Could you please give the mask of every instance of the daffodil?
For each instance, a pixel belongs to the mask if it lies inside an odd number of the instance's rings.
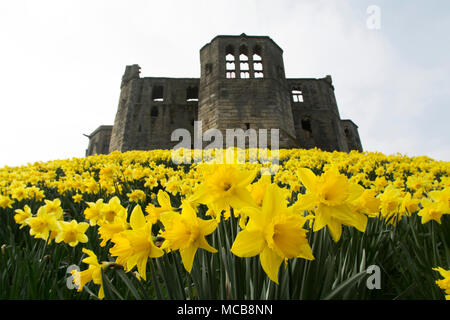
[[[13,199],[15,199],[18,201],[24,200],[23,199],[28,197],[28,192],[27,188],[26,188],[22,185],[20,185],[12,190],[11,194]]]
[[[164,254],[163,250],[155,246],[153,239],[151,227],[153,226],[146,221],[140,205],[136,205],[130,217],[130,223],[131,229],[123,231],[115,235],[112,240],[115,244],[110,250],[111,256],[117,256],[116,262],[124,266],[125,266],[127,272],[133,269],[134,266],[137,266],[138,272],[143,279],[146,280],[146,267],[148,258],[155,258],[160,257]]]
[[[158,204],[159,202],[160,207],[157,207],[150,203],[149,203],[145,209],[145,210],[148,214],[146,217],[147,221],[151,223],[152,224],[156,224],[157,221],[160,220],[162,214],[166,212],[174,212],[176,209],[172,207],[170,199],[170,197],[167,193],[162,190],[159,190],[157,196]]]
[[[58,198],[57,198],[52,201],[50,200],[44,200],[45,204],[43,207],[44,210],[45,208],[46,213],[51,214],[53,214],[57,219],[61,219],[63,214],[63,210],[61,206],[61,200]]]
[[[117,220],[114,218],[118,217],[122,220],[127,218],[127,210],[121,204],[120,199],[116,196],[112,197],[107,203],[101,206],[101,210],[100,212],[101,218],[97,220],[97,224],[101,225],[111,223],[113,223]]]
[[[368,215],[369,216],[374,217],[378,216],[379,212],[380,201],[377,197],[376,199],[376,194],[375,190],[369,189],[365,189],[361,196],[356,199],[353,203],[354,207],[355,205],[355,210],[356,210],[363,213]]]
[[[450,214],[450,187],[448,187],[441,190],[437,190],[429,192],[429,197],[435,202],[439,204],[440,210],[446,214]]]
[[[404,197],[401,191],[392,185],[388,185],[382,194],[378,195],[378,199],[380,200],[380,208],[381,216],[385,219],[388,224],[393,224],[401,220],[403,216],[402,212],[400,211],[402,202]]]
[[[260,179],[256,182],[248,186],[247,188],[250,192],[257,206],[261,207],[262,205],[265,194],[267,188],[271,183],[271,175],[262,175]]]
[[[422,217],[421,221],[423,225],[431,220],[434,220],[440,224],[441,224],[441,219],[444,213],[440,204],[441,203],[431,201],[430,199],[424,199],[421,204],[422,204],[422,209],[418,212],[418,216]]]
[[[89,256],[82,260],[82,262],[89,265],[88,269],[84,270],[85,271],[78,272],[74,270],[72,274],[73,274],[73,280],[74,284],[78,286],[78,292],[81,292],[83,288],[88,282],[93,281],[94,284],[101,285],[98,294],[99,299],[104,299],[104,293],[102,275],[102,270],[105,270],[107,266],[106,264],[99,264],[97,257],[94,252],[88,249],[84,248],[81,251]]]
[[[15,202],[8,196],[5,196],[0,194],[0,207],[5,209],[6,208],[12,208],[12,204]]]
[[[436,268],[433,268],[433,270],[438,271],[443,278],[445,279],[437,280],[436,283],[441,289],[445,290],[446,296],[446,300],[450,300],[450,270],[446,270],[440,267]]]
[[[200,248],[213,253],[217,253],[217,250],[209,245],[205,237],[210,234],[216,229],[218,224],[216,220],[205,220],[198,218],[196,211],[192,207],[189,202],[185,201],[183,204],[181,214],[175,212],[171,212],[161,216],[161,220],[165,229],[160,235],[165,239],[161,247],[163,249],[174,250],[179,250],[182,260],[184,266],[187,271],[191,272],[195,255],[199,247]]]
[[[134,190],[126,195],[128,196],[130,202],[142,202],[145,200],[146,196],[146,194],[141,190]]]
[[[281,264],[284,260],[297,257],[313,260],[312,250],[308,243],[306,236],[307,230],[303,229],[306,219],[302,216],[296,213],[296,209],[292,206],[288,208],[285,195],[282,189],[275,184],[272,184],[267,187],[261,208],[249,207],[245,207],[240,210],[244,212],[250,217],[245,229],[239,232],[235,239],[231,249],[232,253],[240,257],[251,257],[259,255],[262,268],[271,280],[278,284],[278,271]]]
[[[351,204],[360,197],[364,190],[360,185],[352,183],[335,168],[331,168],[318,177],[309,169],[305,168],[301,168],[298,172],[300,180],[307,190],[305,195],[299,195],[296,207],[300,210],[313,210],[315,215],[313,230],[315,232],[327,226],[332,237],[335,242],[339,241],[342,233],[342,225],[352,226],[364,233],[367,223],[367,216],[360,212],[356,211]]]
[[[220,164],[218,165],[211,165],[206,168],[203,174],[205,176],[203,184],[196,190],[189,200],[195,202],[205,204],[212,208],[214,212],[219,213],[225,210],[229,209],[230,205],[233,209],[238,209],[247,206],[256,206],[256,205],[247,187],[254,179],[258,171],[246,171],[237,169],[236,165]]]
[[[413,213],[417,212],[419,209],[419,200],[414,198],[412,198],[411,193],[407,192],[401,203],[400,207],[400,211],[401,213],[407,215],[405,216],[409,216]]]
[[[83,199],[83,195],[81,194],[77,194],[73,196],[72,197],[73,201],[74,199],[74,203],[80,203]]]
[[[115,215],[114,220],[108,223],[101,223],[99,224],[98,233],[100,237],[101,241],[100,246],[104,247],[107,243],[110,240],[117,234],[128,229],[129,225],[127,221],[127,215]]]
[[[25,205],[23,209],[17,209],[15,210],[16,214],[14,215],[14,219],[16,223],[20,225],[20,229],[28,225],[27,220],[28,219],[32,217],[32,213],[30,207],[27,205]]]
[[[58,226],[60,230],[57,235],[55,239],[56,243],[64,242],[68,244],[74,248],[79,242],[84,243],[88,242],[88,238],[85,233],[90,224],[83,222],[78,223],[75,219],[70,221],[71,222],[63,221],[58,222]]]
[[[37,215],[26,219],[25,222],[30,228],[30,235],[38,238],[50,241],[56,234],[58,229],[57,224],[58,219],[58,215],[54,212],[51,213],[47,212],[45,206],[43,206],[38,209]],[[53,233],[53,235],[50,234]]]
[[[98,223],[96,222],[102,219],[102,211],[103,207],[105,204],[103,203],[103,199],[98,199],[95,203],[93,202],[87,202],[88,206],[89,207],[84,210],[84,215],[86,219],[88,219],[91,226],[94,226]]]

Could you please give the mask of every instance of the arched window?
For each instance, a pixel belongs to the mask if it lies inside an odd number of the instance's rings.
[[[253,64],[254,78],[262,78],[264,77],[263,68],[261,48],[259,45],[256,45],[253,49],[253,54],[252,58],[253,60]]]
[[[241,45],[239,49],[239,60],[240,74],[240,78],[245,79],[246,79],[250,78],[250,74],[249,69],[250,71],[249,65],[248,50],[247,46],[243,45]]]
[[[232,45],[228,45],[226,48],[225,54],[226,68],[226,78],[230,79],[236,77],[236,71],[234,51],[234,47]]]

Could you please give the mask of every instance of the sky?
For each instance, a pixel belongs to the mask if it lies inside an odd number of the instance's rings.
[[[332,77],[341,118],[353,120],[357,125],[364,150],[389,154],[399,153],[410,156],[425,155],[438,160],[450,161],[450,58],[450,2],[446,0],[399,0],[395,1],[357,0],[231,0],[225,1],[207,0],[87,1],[83,0],[0,1],[0,167],[24,165],[28,163],[84,156],[89,140],[82,134],[90,134],[100,125],[113,125],[119,99],[121,78],[126,65],[140,64],[142,77],[200,77],[199,49],[218,35],[265,35],[271,37],[284,51],[283,56],[287,78]],[[370,10],[374,5],[377,11]]]

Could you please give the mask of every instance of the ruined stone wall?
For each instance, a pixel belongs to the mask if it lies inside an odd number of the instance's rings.
[[[111,135],[113,127],[111,126],[102,125],[89,135],[89,141],[88,148],[86,151],[86,156],[97,154],[107,154],[109,150]]]
[[[238,36],[217,36],[200,50],[201,78],[182,78],[140,77],[140,67],[136,65],[127,66],[122,79],[119,102],[113,128],[109,127],[110,140],[109,149],[104,149],[108,135],[105,128],[96,130],[91,136],[87,154],[134,150],[168,149],[178,144],[178,141],[171,142],[171,134],[176,129],[184,128],[188,130],[194,139],[194,121],[198,120],[202,121],[202,133],[211,128],[220,129],[225,137],[226,129],[269,129],[268,142],[270,147],[270,129],[280,129],[279,148],[310,148],[317,147],[326,151],[337,151],[362,150],[357,127],[351,120],[341,120],[336,101],[331,76],[317,79],[311,78],[286,79],[284,70],[283,51],[272,39],[266,36],[249,36],[242,34]],[[203,141],[203,148],[210,143]]]
[[[291,97],[291,103],[296,134],[301,148],[310,148],[317,147],[326,151],[332,151],[334,150],[347,152],[348,148],[341,124],[339,113],[334,93],[331,76],[319,79],[288,79],[289,88]]]
[[[356,150],[362,152],[363,150],[358,131],[358,127],[352,120],[346,119],[345,120],[341,120],[342,127],[344,131],[344,136],[345,136],[349,151],[354,150]]]
[[[193,124],[197,117],[199,79],[193,78],[157,78],[147,77],[132,79],[122,87],[120,100],[113,131],[110,152],[116,150],[122,151],[135,150],[169,149],[178,143],[171,141],[171,135],[174,130],[180,128],[185,128],[193,134]]]

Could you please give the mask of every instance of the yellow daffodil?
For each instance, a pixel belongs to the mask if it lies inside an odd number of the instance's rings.
[[[55,237],[58,230],[57,224],[58,218],[57,213],[53,212],[51,213],[47,212],[45,206],[43,206],[38,209],[36,216],[31,217],[25,220],[25,222],[30,228],[30,234],[36,238],[38,238],[46,240],[50,240]]]
[[[77,194],[73,196],[72,197],[72,198],[75,204],[76,203],[80,203],[83,199],[83,195],[81,194]]]
[[[256,205],[250,193],[246,188],[254,179],[256,175],[257,171],[245,171],[237,169],[237,167],[233,165],[220,164],[218,165],[211,165],[206,168],[204,173],[205,177],[203,184],[198,188],[189,200],[200,203],[206,204],[210,207],[217,213],[227,210],[230,206],[236,210],[245,206],[256,206]]]
[[[20,185],[12,190],[11,194],[12,198],[18,200],[16,201],[20,201],[28,197],[28,189],[26,188],[22,185]]]
[[[163,214],[166,212],[174,212],[176,209],[172,207],[170,199],[170,197],[167,193],[162,190],[159,190],[157,196],[158,204],[159,202],[160,207],[157,207],[150,203],[149,203],[145,209],[145,210],[148,214],[146,217],[147,221],[152,224],[156,224],[157,221],[161,219],[161,214]]]
[[[380,199],[376,198],[376,194],[375,190],[369,189],[365,189],[361,196],[354,201],[355,210],[359,211],[372,217],[377,217],[379,213]]]
[[[95,203],[93,202],[87,202],[88,206],[89,207],[84,210],[84,215],[86,219],[88,219],[91,226],[95,226],[97,223],[97,221],[102,219],[102,214],[103,207],[105,204],[103,203],[103,199],[98,199]]]
[[[199,247],[200,248],[216,254],[217,250],[209,245],[204,237],[212,233],[216,229],[218,224],[216,220],[205,220],[198,218],[196,212],[186,200],[183,204],[181,214],[174,212],[167,213],[161,216],[161,220],[166,230],[160,234],[165,239],[161,247],[162,249],[179,250],[182,260],[184,266],[187,271],[191,272],[195,255]]]
[[[112,197],[107,203],[101,206],[101,212],[100,210],[101,218],[102,219],[98,219],[97,224],[101,225],[104,224],[113,223],[115,222],[115,218],[118,217],[123,220],[124,218],[126,221],[127,215],[127,210],[121,204],[120,199],[116,196]]]
[[[285,259],[300,257],[310,260],[314,259],[311,248],[308,243],[306,236],[307,230],[303,229],[306,219],[300,215],[294,213],[295,207],[287,207],[287,202],[283,190],[273,183],[267,187],[261,208],[247,207],[242,208],[241,211],[245,212],[249,217],[249,221],[245,229],[239,232],[231,248],[231,252],[237,256],[242,257],[250,257],[259,255],[262,267],[270,279],[278,284],[278,271],[281,264]]]
[[[423,208],[418,212],[418,216],[422,217],[421,221],[423,225],[431,220],[434,220],[440,224],[441,224],[441,218],[444,213],[441,209],[442,209],[440,203],[436,202],[434,202],[428,199],[424,199],[421,204]]]
[[[62,221],[58,222],[58,226],[60,230],[57,235],[55,239],[56,243],[64,242],[68,244],[74,248],[79,242],[84,243],[88,242],[88,238],[85,233],[90,224],[83,222],[78,223],[76,220],[71,220],[70,222]]]
[[[412,198],[411,193],[407,192],[401,203],[400,207],[400,211],[401,213],[407,215],[405,216],[409,216],[413,213],[417,212],[419,209],[419,200],[414,198]]]
[[[271,183],[271,175],[262,175],[260,179],[256,182],[248,186],[247,188],[250,192],[255,202],[258,207],[262,207],[262,205],[265,194],[267,188]]]
[[[437,280],[436,283],[441,289],[445,290],[446,296],[446,300],[450,300],[450,270],[446,270],[440,267],[436,268],[433,268],[433,270],[438,271],[443,278],[445,279]]]
[[[5,209],[6,208],[12,208],[12,205],[14,202],[9,196],[5,196],[0,194],[0,207]]]
[[[438,191],[437,190],[429,192],[429,197],[435,202],[439,204],[440,210],[446,214],[450,214],[450,187]]]
[[[300,210],[313,210],[315,215],[313,230],[315,232],[327,226],[332,237],[335,242],[339,241],[342,233],[342,225],[352,226],[362,232],[365,231],[367,223],[367,216],[355,210],[351,204],[360,197],[364,190],[361,186],[348,181],[347,177],[341,174],[333,167],[318,177],[309,169],[305,168],[300,168],[298,174],[301,182],[307,190],[305,195],[299,195],[296,207]]]
[[[16,223],[20,225],[20,229],[28,225],[27,220],[28,219],[32,217],[32,213],[30,207],[27,205],[25,205],[23,209],[17,209],[15,210],[16,214],[14,215],[14,219]]]
[[[57,219],[61,219],[63,214],[63,210],[61,206],[61,200],[58,198],[57,198],[52,201],[50,200],[44,200],[45,204],[43,207],[44,210],[49,214],[53,214]]]
[[[110,240],[117,234],[128,229],[129,225],[127,221],[127,215],[116,215],[113,221],[109,223],[103,223],[99,224],[98,233],[102,241],[99,246],[106,246],[107,242]]]
[[[102,270],[106,269],[106,264],[99,264],[97,257],[93,251],[83,248],[82,252],[88,255],[88,257],[83,259],[82,262],[89,265],[88,269],[80,272],[73,271],[73,280],[74,284],[78,286],[78,291],[81,292],[83,288],[88,282],[93,281],[94,284],[101,285],[98,294],[99,299],[104,299],[104,293],[102,277]]]
[[[146,197],[146,194],[141,190],[133,190],[132,192],[127,194],[128,197],[130,202],[136,202],[136,203],[145,201]]]
[[[137,266],[138,272],[141,277],[146,281],[146,267],[148,258],[155,258],[160,257],[164,254],[163,250],[155,246],[151,230],[151,224],[147,222],[144,216],[140,205],[136,205],[130,217],[130,223],[131,229],[123,231],[115,235],[112,240],[115,244],[110,250],[111,256],[117,256],[116,262],[124,266],[125,266],[127,272],[133,269],[134,266]]]
[[[382,194],[378,195],[378,199],[380,200],[380,208],[381,216],[385,219],[388,224],[393,224],[401,220],[403,216],[402,212],[400,211],[402,202],[404,197],[401,191],[393,186],[394,185],[389,185]]]
[[[153,189],[153,188],[158,186],[158,181],[155,177],[151,176],[149,176],[146,180],[145,184],[144,185],[144,186],[150,188],[148,189]]]

